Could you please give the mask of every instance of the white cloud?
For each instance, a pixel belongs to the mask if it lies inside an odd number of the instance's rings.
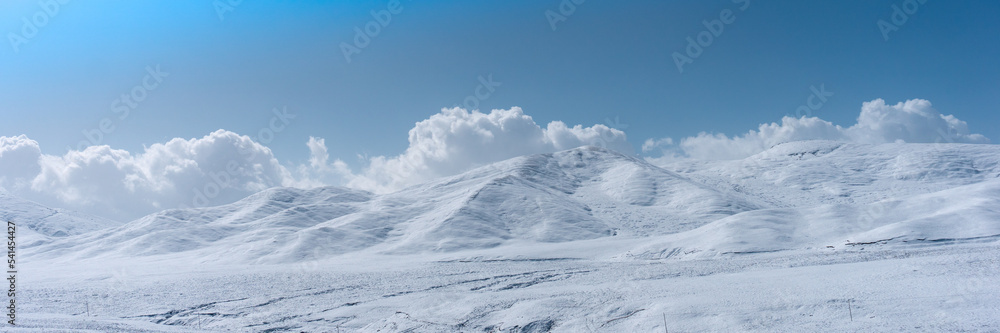
[[[646,140],[650,147],[663,147],[664,157],[650,159],[659,162],[667,162],[679,158],[688,158],[712,160],[719,159],[737,159],[752,155],[784,142],[821,139],[875,144],[893,142],[930,143],[936,142],[989,143],[987,138],[979,134],[971,134],[966,123],[950,115],[942,115],[932,107],[930,102],[922,99],[914,99],[888,106],[881,98],[863,104],[856,124],[845,128],[815,117],[783,117],[781,123],[761,124],[756,132],[752,130],[740,136],[729,137],[723,134],[710,134],[702,132],[696,136],[681,139],[676,146],[659,144],[663,140]]]
[[[340,160],[336,160],[332,163],[328,163],[329,157],[328,151],[323,138],[310,137],[306,144],[310,151],[309,163],[297,166],[298,175],[286,185],[301,188],[309,188],[330,185],[343,185],[348,178],[352,176],[351,171],[347,164]]]
[[[669,138],[654,139],[650,138],[645,141],[640,149],[644,152],[648,152],[652,151],[657,148],[665,146],[673,145],[673,139]]]
[[[0,170],[5,176],[0,185],[13,193],[48,205],[72,209],[123,221],[166,208],[213,205],[231,202],[266,188],[290,183],[291,178],[286,169],[279,164],[268,148],[252,141],[249,137],[222,130],[218,130],[200,139],[173,139],[168,142],[145,147],[143,152],[134,155],[124,150],[117,150],[105,145],[89,147],[81,151],[72,150],[61,156],[39,154],[38,143],[23,136],[11,138],[0,136]]]
[[[903,142],[919,142],[928,143],[937,142],[990,143],[987,138],[979,134],[970,134],[967,123],[956,118],[952,115],[943,115],[934,109],[929,101],[920,99],[909,100],[892,106],[887,105],[880,99],[864,103],[857,123],[846,131],[854,141],[870,143]]]
[[[404,153],[393,157],[378,156],[368,160],[368,166],[358,173],[348,176],[347,186],[379,192],[388,192],[443,176],[453,175],[476,167],[522,155],[553,152],[588,145],[596,145],[628,153],[633,152],[624,132],[602,125],[587,127],[579,125],[571,127],[559,121],[550,122],[544,129],[518,107],[505,110],[492,110],[489,114],[457,108],[445,109],[425,120],[418,122],[409,132],[409,146]]]
[[[37,142],[28,138],[24,135],[13,137],[0,137],[0,187],[5,187],[14,190],[30,186],[29,180],[41,170],[38,162],[41,152]]]

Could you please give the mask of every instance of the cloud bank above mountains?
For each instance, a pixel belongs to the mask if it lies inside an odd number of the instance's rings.
[[[780,123],[761,124],[756,131],[752,130],[744,134],[731,137],[721,134],[700,133],[696,136],[679,139],[675,145],[671,138],[649,139],[643,146],[643,152],[661,150],[665,156],[653,160],[664,162],[681,158],[691,158],[708,160],[735,159],[747,157],[784,142],[808,140],[831,140],[873,144],[897,142],[922,143],[990,143],[989,139],[979,134],[971,134],[966,123],[951,115],[944,115],[935,110],[928,100],[914,99],[888,106],[881,98],[863,104],[856,123],[849,127],[842,127],[816,117],[783,117]]]
[[[311,156],[307,164],[281,165],[268,148],[243,135],[220,129],[201,138],[175,139],[145,147],[143,152],[133,153],[104,145],[69,151],[61,156],[42,154],[38,143],[25,136],[0,137],[0,186],[12,193],[50,206],[66,208],[124,221],[167,208],[206,206],[229,203],[261,190],[276,186],[311,187],[327,185],[340,185],[379,192],[388,192],[443,176],[452,175],[479,166],[522,155],[551,152],[595,144],[631,154],[631,149],[624,132],[602,125],[570,127],[559,121],[550,122],[543,128],[519,108],[494,110],[487,114],[458,108],[446,109],[416,124],[409,132],[409,148],[399,156],[370,158],[361,170],[354,172],[341,160],[330,161],[324,139],[311,137],[307,143]]]
[[[124,221],[167,208],[216,205],[232,202],[253,193],[274,186],[312,187],[327,185],[340,185],[377,192],[388,192],[521,155],[552,152],[588,145],[600,146],[630,154],[634,152],[623,131],[603,125],[571,126],[554,120],[543,127],[517,107],[485,113],[457,108],[445,109],[416,124],[409,132],[409,147],[400,155],[369,157],[360,170],[353,170],[338,158],[331,161],[323,138],[310,137],[306,145],[312,157],[304,164],[281,164],[268,148],[243,135],[220,129],[201,138],[175,139],[147,147],[137,154],[101,145],[70,151],[61,156],[42,154],[38,143],[25,136],[0,137],[0,186],[15,194],[50,206],[66,208]],[[746,157],[783,142],[814,139],[824,139],[864,143],[909,142],[946,142],[989,143],[982,135],[970,133],[966,123],[950,115],[942,115],[932,108],[930,101],[915,99],[889,106],[880,99],[864,103],[856,124],[845,128],[815,117],[801,118],[784,117],[780,123],[763,124],[755,131],[736,136],[703,133],[678,140],[668,138],[648,139],[641,146],[643,152],[662,152],[663,156],[649,159],[663,163],[678,159],[730,159]]]
[[[552,121],[543,128],[517,106],[507,110],[494,110],[487,114],[476,111],[470,112],[460,108],[445,109],[425,120],[418,122],[409,132],[409,146],[404,153],[394,157],[379,156],[368,160],[369,165],[357,175],[349,175],[347,186],[380,192],[390,191],[424,182],[438,177],[452,175],[480,166],[522,155],[553,152],[588,145],[596,145],[631,154],[632,150],[624,132],[600,124],[587,127],[580,125],[570,127],[560,121]]]
[[[17,195],[51,206],[68,208],[118,220],[128,220],[153,211],[185,205],[204,205],[236,200],[248,194],[283,184],[290,174],[273,156],[270,150],[246,137],[222,129],[199,139],[175,139],[146,147],[142,153],[134,154],[104,145],[87,147],[83,150],[72,150],[60,156],[42,154],[37,142],[26,137],[0,138],[0,171],[4,176],[0,181],[0,186]]]

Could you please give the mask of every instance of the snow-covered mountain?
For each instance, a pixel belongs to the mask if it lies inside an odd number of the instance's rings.
[[[12,221],[16,224],[20,246],[26,247],[35,245],[52,240],[99,230],[121,225],[122,223],[90,215],[61,209],[54,209],[13,195],[0,188],[0,217],[4,222]]]
[[[1000,146],[969,144],[930,144],[896,143],[876,145],[823,141],[799,141],[777,145],[768,150],[741,160],[729,161],[689,161],[666,164],[660,166],[702,182],[722,187],[730,187],[778,206],[795,207],[808,207],[820,204],[863,204],[918,194],[928,193],[1000,178]]]
[[[769,252],[797,249],[838,249],[875,244],[888,245],[928,245],[969,241],[996,241],[1000,239],[1000,180],[990,180],[982,183],[962,186],[937,192],[881,201],[876,203],[861,205],[825,204],[808,208],[792,208],[766,209],[738,214],[718,220],[695,230],[657,238],[649,245],[636,248],[631,253],[643,258],[656,259],[671,257],[698,257],[737,253]]]
[[[714,221],[697,230],[656,238],[651,245],[640,247],[629,253],[648,258],[699,256],[732,253],[764,252],[808,248],[838,248],[868,244],[926,244],[967,240],[1000,240],[1000,146],[956,144],[895,144],[869,145],[822,141],[805,141],[783,144],[740,161],[708,162],[685,162],[663,165],[688,177],[720,187],[727,186],[770,203],[776,208],[742,213]]]
[[[366,250],[388,253],[412,253],[430,251],[448,251],[494,247],[510,241],[559,242],[614,236],[630,237],[668,234],[694,229],[711,221],[742,212],[765,208],[758,200],[728,189],[713,188],[649,164],[642,160],[593,146],[555,153],[521,157],[479,168],[453,177],[379,196],[366,192],[334,187],[305,190],[286,188],[270,189],[231,204],[217,207],[164,211],[144,217],[123,226],[52,244],[39,249],[49,255],[89,257],[106,255],[139,256],[195,251],[203,253],[201,257],[248,262],[264,261],[283,262],[316,259],[343,253]]]
[[[513,243],[553,243],[609,237],[643,239],[659,245],[644,245],[635,252],[655,257],[673,253],[734,253],[828,246],[887,240],[914,240],[985,237],[1000,234],[996,207],[1000,207],[1000,149],[992,145],[931,145],[909,144],[864,145],[822,141],[785,143],[741,161],[675,163],[658,167],[636,158],[596,147],[584,147],[555,153],[520,157],[474,169],[462,174],[384,195],[336,187],[311,189],[273,188],[225,206],[162,211],[121,226],[47,244],[32,253],[47,257],[150,256],[194,251],[203,260],[237,262],[294,262],[319,259],[357,251],[390,254],[402,254],[482,249]]]

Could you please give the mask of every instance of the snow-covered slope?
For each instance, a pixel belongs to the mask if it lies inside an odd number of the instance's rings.
[[[721,254],[765,252],[798,249],[828,249],[832,250],[869,245],[922,245],[968,241],[996,241],[1000,239],[1000,179],[962,186],[942,191],[863,205],[825,204],[816,207],[797,209],[793,208],[769,209],[743,213],[718,220],[698,229],[659,238],[630,252],[642,258],[695,257],[713,256]]]
[[[927,144],[897,143],[876,145],[823,141],[797,141],[778,145],[746,159],[733,161],[709,161],[668,163],[660,166],[701,182],[721,187],[730,187],[778,206],[807,207],[822,204],[864,204],[911,195],[935,192],[959,186],[972,184],[1000,177],[1000,145],[960,144]]]
[[[384,200],[394,202],[411,202],[404,208],[413,212],[411,221],[395,228],[405,236],[393,249],[431,248],[437,250],[452,250],[496,245],[511,239],[545,242],[558,242],[612,236],[643,236],[674,233],[695,228],[716,219],[741,212],[763,208],[756,200],[725,189],[716,189],[651,165],[641,160],[595,147],[585,147],[556,153],[521,157],[473,170],[461,175],[387,195]]]
[[[209,249],[216,252],[215,257],[239,259],[262,256],[256,249],[275,248],[297,238],[296,233],[303,229],[359,210],[372,196],[366,192],[332,187],[309,190],[276,188],[263,191],[231,204],[216,207],[168,210],[146,216],[122,226],[59,241],[39,247],[36,251],[57,255],[69,254],[76,259],[105,255],[143,256]],[[327,246],[339,246],[351,242],[364,242],[359,235],[344,234],[342,243],[330,238]],[[36,252],[28,252],[29,257]]]
[[[727,189],[716,189],[651,165],[642,160],[594,147],[585,147],[552,154],[525,156],[486,166],[452,177],[381,196],[359,191],[333,187],[305,190],[285,188],[270,189],[229,205],[201,209],[169,210],[144,217],[121,227],[58,242],[38,249],[47,256],[91,257],[105,255],[138,256],[197,251],[205,255],[199,257],[241,262],[306,260],[363,250],[397,254],[430,251],[450,251],[493,247],[509,241],[558,242],[613,236],[641,236],[669,234],[693,229],[717,219],[741,212],[764,208],[757,200]]]
[[[122,223],[94,216],[61,209],[53,209],[31,201],[23,199],[0,189],[0,217],[4,222],[11,221],[16,223],[20,247],[28,247],[43,243],[53,239],[57,239],[121,225]]]
[[[865,145],[828,141],[801,141],[778,145],[766,151],[739,161],[681,162],[661,166],[703,183],[719,187],[730,187],[739,192],[759,198],[778,208],[746,212],[715,221],[697,230],[661,237],[628,253],[648,258],[713,256],[718,254],[761,252],[807,248],[832,249],[878,243],[928,243],[969,239],[1000,237],[1000,146],[957,144],[902,144]]]

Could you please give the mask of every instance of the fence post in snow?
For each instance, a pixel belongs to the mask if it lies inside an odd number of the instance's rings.
[[[852,298],[848,300],[849,309],[850,321],[853,322],[853,315],[851,307]]]

